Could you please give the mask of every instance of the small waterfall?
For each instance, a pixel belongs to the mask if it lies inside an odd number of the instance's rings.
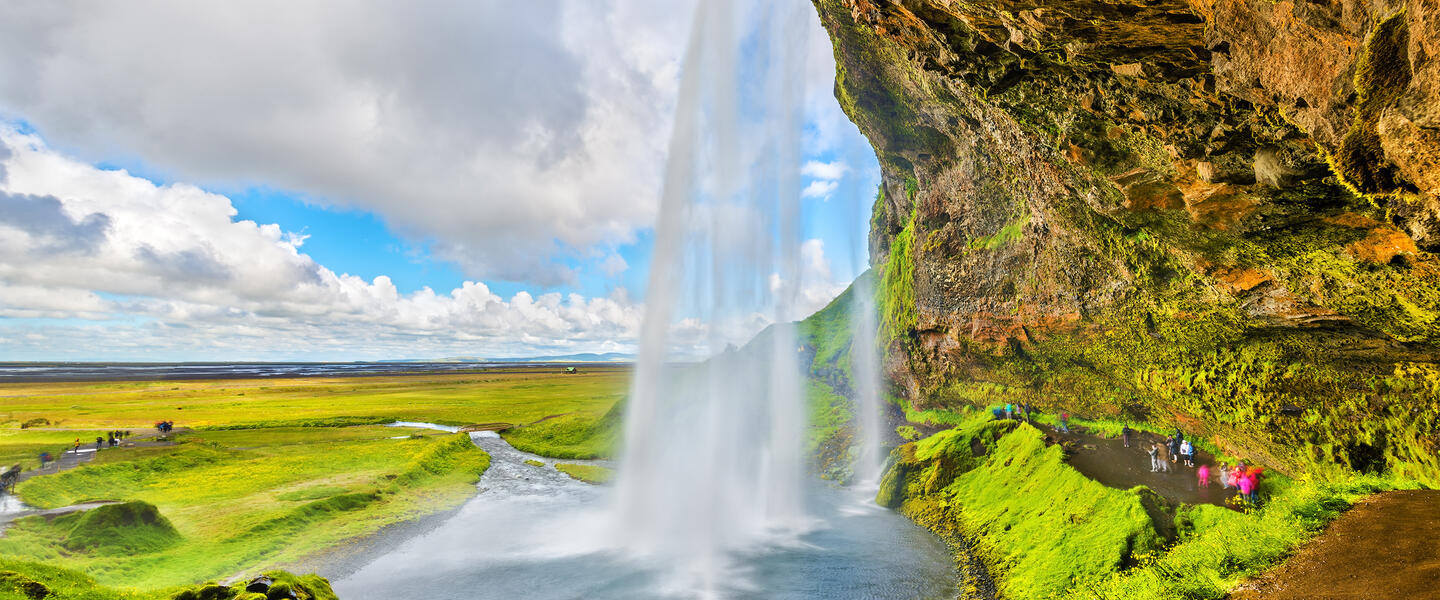
[[[756,3],[763,28],[737,32],[737,7],[729,0],[706,0],[698,8],[685,61],[665,175],[635,377],[627,407],[624,443],[616,484],[615,535],[629,552],[678,567],[689,576],[682,587],[713,597],[731,585],[734,552],[798,532],[806,525],[803,497],[806,424],[802,374],[795,328],[801,235],[799,178],[804,56],[804,2]],[[671,348],[686,345],[698,330],[709,352],[703,363],[682,365]],[[738,64],[769,56],[755,67],[766,77],[740,83]],[[769,54],[744,50],[757,44],[769,44]],[[757,325],[775,322],[752,340]]]
[[[856,441],[857,451],[853,468],[856,487],[868,488],[877,486],[887,458],[884,447],[886,425],[880,380],[880,351],[877,340],[877,312],[875,300],[874,277],[867,275],[857,279],[853,293],[854,297],[851,307],[852,341],[850,350],[851,366],[851,384],[855,411]]]

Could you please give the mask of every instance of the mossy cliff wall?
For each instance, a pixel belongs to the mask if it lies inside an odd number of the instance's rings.
[[[917,409],[1022,400],[1079,413],[1172,423],[1285,471],[1327,474],[1343,469],[1386,470],[1440,486],[1440,325],[1440,262],[1431,254],[1440,244],[1440,1],[1383,1],[1165,0],[1106,2],[1090,0],[816,0],[817,10],[834,43],[837,67],[836,97],[875,148],[883,171],[870,241],[887,349],[885,368],[898,393]]]

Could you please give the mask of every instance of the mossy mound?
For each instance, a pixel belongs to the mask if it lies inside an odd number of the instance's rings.
[[[317,575],[297,575],[284,571],[269,571],[262,576],[229,586],[223,586],[214,583],[195,586],[178,591],[171,596],[171,600],[338,600],[328,580]]]
[[[74,523],[60,543],[64,548],[73,552],[82,552],[112,554],[136,554],[153,552],[170,547],[182,541],[183,537],[154,505],[141,501],[133,501],[102,506],[70,516]]]
[[[1134,562],[1139,555],[1159,550],[1165,541],[1147,508],[1146,489],[1116,490],[1089,479],[1065,463],[1061,447],[1047,445],[1043,434],[1033,427],[1011,421],[989,421],[981,415],[958,427],[897,448],[894,465],[884,478],[876,502],[899,509],[906,515],[937,532],[962,535],[989,567],[1004,598],[1044,598],[1082,584],[1098,581]]]

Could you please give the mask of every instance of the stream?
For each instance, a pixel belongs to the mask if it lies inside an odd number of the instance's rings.
[[[817,480],[807,488],[806,504],[814,524],[806,532],[724,557],[724,580],[697,582],[685,565],[669,564],[663,558],[627,556],[614,545],[609,488],[581,483],[552,468],[556,462],[606,464],[602,461],[553,460],[517,451],[492,431],[470,434],[473,441],[491,455],[491,464],[479,483],[479,493],[439,527],[406,540],[333,584],[340,597],[350,600],[405,598],[450,599],[504,598],[555,599],[617,599],[719,597],[734,599],[866,598],[871,599],[949,598],[956,594],[956,573],[944,543],[898,514],[872,504],[873,494],[831,487]],[[525,463],[526,459],[544,461],[542,468]]]

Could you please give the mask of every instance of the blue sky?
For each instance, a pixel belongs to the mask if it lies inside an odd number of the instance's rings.
[[[104,5],[88,10],[49,4],[27,12],[0,8],[0,228],[0,360],[341,360],[429,356],[506,356],[632,349],[644,303],[659,185],[691,7],[686,2],[604,0],[591,3],[473,4],[400,8],[380,3],[351,22],[336,24],[324,3],[289,9],[289,18],[265,31],[269,45],[253,48],[253,20],[216,20],[199,4],[165,11]],[[809,261],[801,279],[818,305],[864,269],[865,226],[878,175],[872,151],[832,99],[833,67],[825,34],[813,16],[795,38],[805,54],[803,143],[804,231]],[[767,3],[741,2],[742,69],[765,69],[775,62],[748,27],[763,27]],[[764,74],[745,71],[739,80],[756,81]]]

